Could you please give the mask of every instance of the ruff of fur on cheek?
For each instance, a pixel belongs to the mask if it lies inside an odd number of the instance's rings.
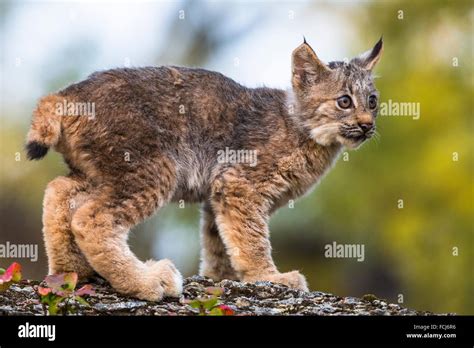
[[[310,131],[311,138],[319,144],[325,146],[332,144],[336,139],[337,133],[338,135],[339,125],[336,123],[325,124],[314,128]]]

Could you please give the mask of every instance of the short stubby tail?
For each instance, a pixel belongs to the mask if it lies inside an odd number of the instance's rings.
[[[26,145],[27,157],[30,160],[38,160],[44,157],[47,153],[50,147],[54,146],[58,143],[61,131],[61,116],[57,112],[57,105],[62,102],[64,98],[53,94],[42,98],[39,102],[34,112],[30,129],[27,136],[27,141]]]

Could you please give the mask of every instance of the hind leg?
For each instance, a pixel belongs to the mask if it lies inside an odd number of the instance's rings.
[[[161,173],[162,182],[157,182],[157,176],[155,171],[145,183],[143,175],[139,177],[122,176],[121,181],[92,193],[87,202],[77,210],[73,217],[71,227],[78,245],[95,271],[108,280],[115,289],[124,294],[146,300],[157,301],[166,296],[178,297],[182,291],[182,278],[179,272],[169,260],[141,262],[132,252],[127,243],[127,236],[130,229],[135,225],[151,215],[171,198],[173,188],[171,184],[166,185],[166,179],[173,176]],[[120,186],[120,193],[116,190]]]
[[[215,222],[215,217],[211,209],[208,204],[204,204],[202,208],[201,219],[201,254],[200,275],[205,276],[217,281],[217,280],[228,279],[237,280],[238,278],[232,266],[224,244],[219,234],[219,232]]]
[[[55,274],[67,272],[76,272],[81,280],[93,275],[93,270],[78,247],[70,228],[71,217],[73,212],[81,203],[81,197],[88,184],[82,178],[75,176],[66,177],[62,176],[56,178],[49,183],[46,189],[43,204],[43,233],[48,259],[48,274]]]

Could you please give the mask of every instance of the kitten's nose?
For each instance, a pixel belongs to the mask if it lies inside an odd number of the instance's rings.
[[[372,121],[368,121],[370,122],[359,122],[358,124],[361,129],[365,132],[367,132],[372,129],[374,125]]]
[[[373,118],[369,113],[362,113],[357,116],[357,119],[359,127],[365,132],[367,132],[370,130],[374,127]]]

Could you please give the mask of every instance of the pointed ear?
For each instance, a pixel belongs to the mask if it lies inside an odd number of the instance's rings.
[[[314,51],[304,39],[304,43],[295,49],[292,54],[292,84],[295,89],[302,89],[310,85],[325,76],[330,72],[330,68],[319,59]]]
[[[352,61],[356,64],[367,70],[372,70],[381,58],[383,50],[383,40],[382,36],[379,40],[371,50],[367,51],[359,56],[359,57],[354,58]]]

